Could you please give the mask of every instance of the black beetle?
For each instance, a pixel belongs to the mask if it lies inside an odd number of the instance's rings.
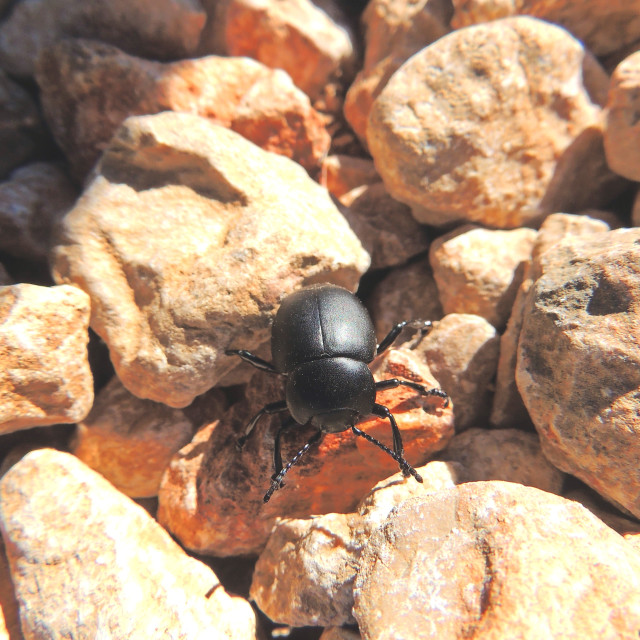
[[[363,437],[383,450],[396,460],[405,476],[412,475],[420,483],[423,479],[405,459],[401,435],[394,417],[388,408],[375,402],[377,391],[403,386],[409,387],[427,396],[431,395],[443,398],[448,406],[448,395],[439,388],[428,389],[417,383],[394,378],[376,383],[368,366],[371,361],[389,347],[408,323],[401,322],[394,326],[380,344],[376,345],[374,327],[367,311],[358,298],[344,288],[329,283],[306,287],[286,297],[277,312],[272,329],[271,345],[273,365],[245,350],[227,350],[226,355],[237,355],[259,369],[286,376],[286,399],[268,404],[252,418],[238,444],[241,449],[261,416],[288,411],[293,420],[283,424],[276,434],[274,448],[274,472],[271,485],[264,497],[265,504],[277,489],[284,486],[283,477],[324,433],[342,432],[349,428],[357,435]],[[318,430],[285,467],[282,463],[280,439],[283,432],[291,426],[314,425]],[[358,421],[369,414],[390,420],[393,437],[393,451],[371,436],[355,426]],[[410,325],[425,330],[432,325],[428,321]]]

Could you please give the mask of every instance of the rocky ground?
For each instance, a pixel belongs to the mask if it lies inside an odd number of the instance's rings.
[[[444,639],[639,638],[640,617],[640,196],[640,0],[369,0],[101,0],[0,0],[0,640],[126,638],[387,640]],[[371,366],[377,381],[397,377],[446,390],[452,403],[401,387],[378,394],[397,418],[408,458],[425,480],[405,479],[389,456],[349,431],[327,435],[291,472],[267,505],[261,500],[270,482],[275,430],[282,416],[264,417],[241,452],[234,443],[259,408],[284,396],[283,381],[224,354],[226,349],[247,349],[269,360],[270,325],[283,297],[306,284],[332,282],[357,292],[371,313],[379,340],[399,320],[431,319],[434,328],[420,339],[409,333]],[[290,460],[311,432],[303,426],[283,436],[283,457]],[[359,427],[390,445],[389,422],[367,417]]]

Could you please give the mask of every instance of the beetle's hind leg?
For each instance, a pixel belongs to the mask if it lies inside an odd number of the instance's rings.
[[[281,437],[284,432],[300,425],[291,417],[281,425],[276,433],[274,444],[273,458],[274,466],[274,472],[271,477],[273,481],[282,470],[283,466],[281,452]],[[280,488],[285,484],[281,483]]]
[[[286,401],[282,400],[277,402],[270,403],[264,406],[251,420],[248,424],[243,435],[237,440],[236,445],[241,450],[260,418],[265,415],[272,415],[278,413],[283,412],[288,410]]]
[[[417,320],[413,321],[404,321],[396,324],[389,332],[376,348],[376,355],[380,355],[388,349],[398,337],[405,327],[412,329],[418,330],[421,338],[431,330],[433,326],[430,321],[422,321]]]
[[[231,356],[236,355],[246,362],[259,369],[271,373],[279,373],[272,364],[245,350],[228,349],[224,351],[226,355]]]

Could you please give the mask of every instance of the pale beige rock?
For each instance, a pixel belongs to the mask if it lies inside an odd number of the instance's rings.
[[[486,424],[490,409],[492,396],[492,385],[498,361],[500,338],[494,327],[483,318],[469,314],[449,314],[436,323],[432,331],[416,345],[414,352],[426,361],[443,388],[452,399],[456,431],[461,431],[470,427],[477,427]]]
[[[625,59],[617,66],[611,77],[608,97],[606,107],[606,126],[604,130],[604,145],[607,161],[610,168],[617,173],[631,180],[640,181],[640,126],[638,122],[640,118],[640,52],[636,52]],[[638,23],[640,38],[640,17]],[[637,7],[640,11],[640,2]]]
[[[239,362],[223,353],[228,346],[255,350],[269,338],[269,322],[283,297],[300,285],[327,280],[353,290],[370,260],[324,189],[312,181],[301,166],[279,155],[266,153],[237,134],[196,115],[170,113],[128,118],[103,155],[94,178],[72,211],[63,220],[60,239],[53,251],[53,273],[58,282],[75,282],[92,296],[92,327],[106,342],[119,379],[135,395],[177,407],[186,406],[197,396],[224,379],[227,384],[249,379],[245,372],[235,378],[225,377]]]
[[[87,358],[88,329],[90,308],[88,295],[72,286],[44,287],[28,284],[19,284],[0,288],[0,359],[2,363],[0,370],[0,434],[37,426],[75,422],[84,418],[90,410],[93,400],[92,376]]]
[[[25,637],[69,638],[96,638],[106,634],[114,638],[143,638],[166,637],[189,639],[223,639],[236,640],[256,638],[256,619],[250,605],[243,598],[229,596],[214,573],[205,565],[187,555],[149,515],[73,456],[50,449],[29,453],[0,480],[0,528],[5,539]]]
[[[556,211],[578,211],[610,200],[621,180],[607,170],[602,146],[601,107],[606,99],[608,77],[590,53],[563,29],[530,17],[517,17],[475,26],[451,33],[412,57],[398,70],[374,103],[369,119],[368,142],[375,164],[392,196],[410,205],[417,220],[434,225],[450,225],[457,222],[479,222],[490,227],[509,228],[537,223],[547,214]]]
[[[268,0],[226,0],[226,14],[225,33],[227,52],[233,56],[249,56],[272,68],[284,69],[292,78],[296,86],[303,90],[313,101],[323,96],[329,87],[338,86],[352,77],[358,55],[353,34],[339,4],[333,0],[315,3],[310,0],[281,0],[275,3]]]
[[[23,640],[23,637],[20,625],[18,603],[16,599],[11,578],[8,561],[1,535],[0,538],[0,640]]]
[[[187,411],[170,408],[163,404],[137,398],[128,392],[115,376],[98,394],[92,409],[88,416],[78,424],[71,451],[88,466],[102,474],[118,489],[127,495],[136,498],[152,497],[157,495],[163,473],[175,453],[190,442],[198,426]],[[222,413],[226,405],[219,394],[210,398],[212,414]]]
[[[524,265],[530,258],[537,232],[532,229],[523,228],[506,231],[484,229],[470,225],[466,225],[436,239],[430,247],[429,257],[440,298],[445,313],[466,313],[483,317],[498,329],[502,329],[507,323],[522,276]]]
[[[527,14],[560,25],[584,42],[586,47],[596,55],[603,56],[635,43],[640,39],[640,2],[636,0],[582,0],[578,3],[571,0],[453,0],[454,10],[452,26],[459,28],[478,23],[520,14]]]
[[[246,401],[235,404],[220,422],[213,423],[197,434],[193,442],[175,456],[165,474],[160,488],[158,518],[185,546],[198,552],[221,556],[257,553],[262,549],[277,518],[350,511],[376,482],[397,470],[398,466],[387,454],[350,431],[328,434],[287,474],[284,488],[275,492],[267,505],[262,502],[273,472],[273,450],[275,433],[283,418],[265,416],[257,425],[241,453],[237,451],[236,440],[252,417],[266,404],[284,398],[284,386],[280,378],[258,371],[248,386]],[[442,399],[431,397],[423,398],[405,386],[378,393],[376,402],[387,405],[396,418],[403,439],[406,459],[415,466],[422,464],[437,451],[444,448],[453,435],[453,421],[451,408],[442,409]],[[376,379],[403,378],[423,384],[428,388],[439,386],[427,367],[412,354],[403,350],[391,350],[372,367]],[[285,433],[282,438],[282,461],[288,461],[314,433],[315,429],[301,426]],[[367,419],[357,426],[387,445],[391,446],[391,428],[388,420]],[[406,482],[418,484],[412,477]]]
[[[540,256],[540,274],[527,300],[519,343],[516,381],[524,402],[540,435],[544,454],[555,466],[580,478],[604,497],[635,515],[640,515],[640,479],[637,462],[639,456],[637,407],[640,394],[640,229],[620,229],[587,237],[563,240]]]
[[[372,160],[365,158],[336,154],[325,156],[322,162],[321,184],[327,188],[330,193],[339,198],[358,187],[369,184],[373,184],[381,180],[376,170]]]
[[[586,216],[557,213],[547,217],[540,228],[531,253],[535,263],[526,265],[522,281],[517,293],[506,329],[500,340],[500,353],[497,371],[494,397],[490,420],[492,426],[500,428],[532,428],[532,424],[517,387],[515,377],[517,354],[517,347],[522,325],[524,309],[527,297],[539,268],[537,258],[565,237],[581,236],[608,231],[609,227],[605,222]]]
[[[371,185],[364,185],[344,195],[341,200],[347,207],[344,214],[351,227],[371,257],[371,269],[379,269],[404,264],[413,257],[426,251],[429,246],[428,232],[412,217],[410,208],[391,197],[381,182]]]
[[[308,97],[293,85],[286,73],[272,70],[253,60],[212,56],[163,64],[128,55],[116,47],[88,40],[65,40],[48,48],[38,62],[36,77],[39,85],[45,114],[56,140],[67,156],[76,176],[83,180],[127,116],[151,114],[169,110],[197,114],[236,131],[262,148],[290,157],[309,170],[317,170],[321,160],[328,151],[330,140],[321,117],[311,106]]]
[[[42,50],[54,42],[69,37],[85,37],[105,41],[133,54],[154,59],[172,59],[188,57],[194,54],[207,16],[197,0],[113,0],[88,4],[83,0],[18,0],[4,23],[0,27],[0,65],[8,72],[18,75],[33,75],[36,61]]]
[[[14,171],[6,182],[0,184],[0,250],[17,257],[29,260],[45,260],[48,254],[52,230],[56,220],[67,212],[72,206],[77,196],[77,192],[63,171],[57,165],[41,162],[28,165]]]

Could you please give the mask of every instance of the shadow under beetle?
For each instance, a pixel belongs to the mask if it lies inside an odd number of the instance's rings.
[[[405,459],[401,435],[394,416],[386,406],[375,403],[377,391],[403,386],[411,388],[426,396],[442,397],[448,407],[448,395],[439,388],[428,389],[417,383],[396,378],[375,382],[368,365],[375,357],[387,350],[408,323],[401,322],[394,326],[381,343],[377,346],[373,324],[365,307],[352,293],[336,285],[323,284],[306,287],[286,297],[277,312],[272,329],[271,345],[273,365],[245,350],[227,350],[226,355],[236,355],[261,370],[286,376],[286,400],[266,404],[252,419],[237,444],[241,449],[261,417],[288,411],[293,419],[283,424],[276,433],[274,447],[274,472],[271,485],[264,497],[265,504],[277,489],[284,486],[283,478],[292,466],[326,433],[342,432],[348,429],[382,449],[398,463],[405,477],[411,475],[420,483],[423,479]],[[281,436],[286,429],[308,424],[315,426],[317,431],[284,468],[281,453]],[[393,436],[393,450],[355,426],[357,422],[369,415],[389,419]],[[419,322],[419,327],[424,331],[432,325],[428,322]]]

